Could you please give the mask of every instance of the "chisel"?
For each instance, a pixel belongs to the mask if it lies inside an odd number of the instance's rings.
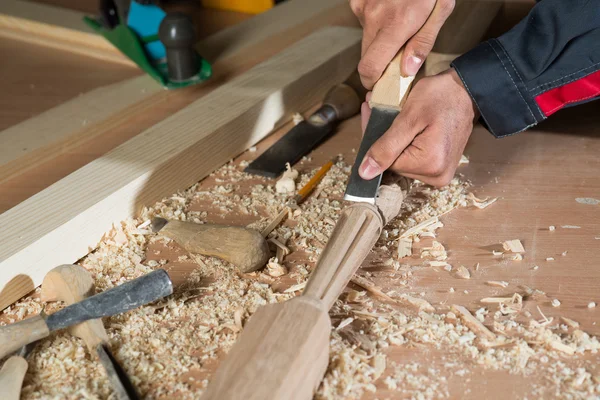
[[[139,398],[137,391],[121,366],[113,356],[108,345],[108,336],[101,319],[92,319],[70,328],[70,333],[82,339],[87,346],[91,354],[97,354],[107,374],[116,396],[120,400],[130,400]],[[71,304],[81,301],[94,294],[95,289],[93,279],[89,271],[79,265],[62,265],[53,269],[46,275],[42,284],[41,300],[45,302],[61,300],[67,304]]]
[[[359,176],[359,168],[366,154],[370,148],[391,126],[394,120],[399,113],[407,98],[414,77],[403,77],[400,72],[400,67],[402,52],[401,50],[389,64],[382,76],[375,84],[370,102],[371,114],[348,182],[344,198],[345,200],[355,202],[363,202],[374,204],[381,181],[381,175],[369,180],[365,180]]]
[[[16,323],[0,327],[0,358],[4,357],[12,352],[29,343],[49,336],[50,332],[66,328],[90,320],[126,312],[172,294],[173,290],[173,285],[167,272],[163,270],[156,270],[137,279],[125,283],[66,307],[52,314],[48,315],[42,312],[40,315],[28,318]]]
[[[286,163],[294,164],[307,154],[317,145],[330,135],[338,123],[355,115],[359,112],[365,93],[364,89],[361,84],[357,73],[355,73],[343,83],[332,88],[326,95],[322,106],[306,120],[297,125],[256,159],[246,168],[245,172],[276,179],[285,169]]]

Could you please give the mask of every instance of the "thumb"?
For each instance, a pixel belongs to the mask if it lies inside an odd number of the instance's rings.
[[[411,117],[406,107],[402,113],[397,116],[389,130],[373,144],[363,159],[359,168],[359,174],[363,179],[368,180],[372,179],[379,175],[389,168],[420,131],[425,128],[425,123],[418,120],[415,124],[408,121],[416,121]]]

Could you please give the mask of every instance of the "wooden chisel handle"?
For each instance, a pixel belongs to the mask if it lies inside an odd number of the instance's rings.
[[[362,102],[364,99],[367,91],[362,87],[358,73],[354,72],[345,82],[335,86],[328,91],[323,102],[323,106],[329,106],[334,109],[338,121],[347,119],[359,113]]]
[[[395,186],[381,186],[377,206],[366,203],[357,203],[344,209],[325,248],[322,253],[302,295],[321,300],[327,310],[331,307],[362,263],[378,239],[385,224],[399,213],[403,198],[402,188]]]
[[[20,399],[22,383],[28,368],[28,363],[26,359],[20,356],[13,356],[6,360],[0,372],[0,386],[1,396],[3,400],[18,400]]]
[[[42,316],[39,315],[22,320],[16,323],[0,327],[0,359],[16,351],[22,347],[37,340],[45,338],[49,335],[49,330],[45,320]]]

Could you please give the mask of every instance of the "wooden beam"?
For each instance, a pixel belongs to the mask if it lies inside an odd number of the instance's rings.
[[[0,5],[0,35],[13,39],[80,54],[99,59],[133,66],[136,65],[102,36],[97,34],[82,21],[85,14],[75,11],[38,3],[21,0],[1,0]]]
[[[0,309],[4,308],[40,284],[45,274],[57,265],[71,263],[86,255],[115,223],[133,215],[144,205],[148,205],[177,190],[188,187],[206,176],[215,169],[260,140],[296,112],[305,110],[320,100],[331,86],[342,81],[355,69],[359,59],[361,31],[350,28],[333,27],[317,32],[240,76],[175,114],[1,215],[0,254]]]
[[[27,121],[0,132],[0,191],[11,191],[10,199],[3,198],[0,211],[6,210],[57,180],[98,157],[189,104],[229,80],[323,26],[337,24],[357,26],[357,22],[345,0],[290,0],[266,12],[218,33],[200,42],[197,49],[213,61],[214,77],[201,85],[176,91],[165,91],[148,77],[135,78],[87,93],[62,106],[57,107]],[[54,173],[47,173],[57,169],[56,165],[61,165],[61,171]]]

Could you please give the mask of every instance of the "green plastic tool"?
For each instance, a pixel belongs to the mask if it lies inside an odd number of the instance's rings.
[[[120,24],[112,29],[106,29],[96,19],[85,16],[83,21],[93,29],[104,37],[134,62],[154,79],[167,89],[173,89],[185,87],[197,84],[209,79],[212,75],[212,69],[209,63],[205,59],[198,55],[197,59],[199,70],[198,74],[187,80],[180,82],[173,82],[169,80],[167,72],[167,62],[154,63],[149,60],[144,51],[143,44],[159,40],[157,35],[141,38],[130,28],[124,24]]]

